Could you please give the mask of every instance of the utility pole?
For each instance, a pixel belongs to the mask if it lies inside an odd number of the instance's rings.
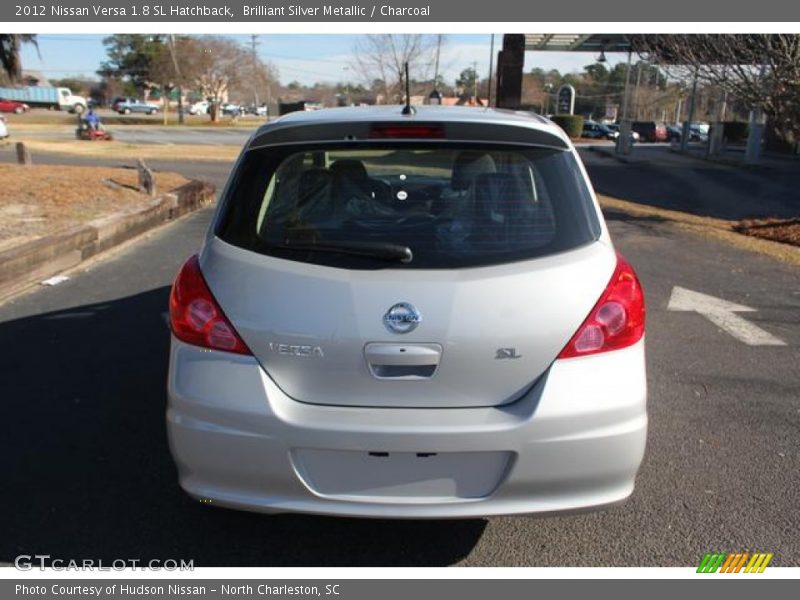
[[[639,107],[639,93],[641,78],[641,59],[637,64],[637,75],[634,94],[634,120],[636,121],[640,120]]]
[[[351,70],[347,65],[342,68],[343,73],[345,73],[344,77],[346,78],[345,83],[345,106],[352,106],[351,91],[351,87],[349,78],[346,73]]]
[[[251,48],[252,70],[252,76],[254,100],[254,104],[256,109],[256,114],[258,114],[259,98],[257,88],[257,80],[256,76],[257,62],[257,47],[258,43],[256,34],[251,34]]]
[[[168,47],[170,52],[171,58],[178,82],[177,91],[178,89],[178,120],[179,124],[184,124],[183,95],[183,91],[181,82],[182,78],[176,54],[175,42],[175,38],[174,34],[170,34]],[[165,122],[166,120],[166,115],[167,111],[165,106]],[[167,101],[167,108],[168,106],[168,99]]]
[[[440,33],[437,37],[437,46],[435,58],[434,84],[434,90],[438,89],[439,66],[442,37]]]
[[[751,164],[759,161],[761,154],[761,140],[764,128],[764,122],[763,107],[759,106],[755,106],[750,110],[749,125],[749,131],[745,154],[745,162]],[[764,86],[764,79],[766,72],[766,64],[761,64],[758,81],[760,86]]]
[[[477,61],[473,61],[474,84],[474,97],[477,105],[478,101],[478,85],[479,77],[477,69]]]

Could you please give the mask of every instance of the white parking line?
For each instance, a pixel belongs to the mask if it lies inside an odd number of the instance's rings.
[[[785,342],[737,315],[736,312],[756,312],[756,309],[690,290],[675,285],[672,291],[667,310],[696,312],[707,318],[730,335],[748,345],[755,346],[786,346]]]

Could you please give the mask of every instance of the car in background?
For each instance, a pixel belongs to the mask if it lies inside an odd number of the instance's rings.
[[[581,137],[589,139],[601,139],[612,140],[618,137],[619,133],[611,130],[604,124],[589,120],[584,121]]]
[[[133,113],[142,113],[150,115],[158,113],[160,108],[158,105],[151,103],[141,101],[137,99],[132,99],[128,98],[123,101],[116,104],[116,112],[125,115]]]
[[[30,111],[30,106],[23,102],[1,98],[0,99],[0,112],[20,114]]]
[[[242,107],[237,104],[228,102],[221,105],[220,110],[221,114],[231,116],[240,116],[242,113]]]
[[[682,127],[680,124],[666,124],[665,126],[667,133],[667,141],[672,142],[680,142],[683,136]]]
[[[0,139],[5,139],[9,137],[9,133],[5,117],[0,116]]]
[[[652,121],[634,121],[632,124],[632,130],[639,134],[641,141],[650,143],[665,142],[668,140],[668,136],[666,128],[663,124]]]
[[[133,102],[137,99],[130,97],[115,97],[111,102],[109,106],[114,112],[118,112],[118,106],[123,103],[129,102]]]
[[[184,107],[186,114],[193,115],[203,115],[208,113],[209,105],[209,101],[199,101],[190,104]]]
[[[542,117],[491,109],[419,105],[410,116],[400,105],[296,111],[257,129],[242,149],[200,249],[179,270],[168,301],[171,338],[166,419],[170,447],[184,491],[203,503],[242,510],[385,518],[463,518],[505,514],[555,514],[616,504],[631,495],[646,443],[645,309],[642,288],[631,265],[616,250],[577,150],[560,127]]]
[[[248,115],[252,115],[266,117],[268,114],[268,107],[264,104],[258,105],[250,104],[242,108],[243,114]]]
[[[709,137],[710,125],[703,123],[690,123],[690,140],[693,141],[704,143],[708,142]]]
[[[609,123],[604,126],[609,129],[614,137],[609,139],[617,140],[619,137],[620,127],[620,123]],[[634,143],[640,141],[640,135],[631,129],[630,133],[631,141]]]

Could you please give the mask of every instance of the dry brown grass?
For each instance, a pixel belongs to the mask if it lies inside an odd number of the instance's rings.
[[[793,219],[755,219],[745,220],[733,227],[738,232],[747,235],[794,245],[795,246],[800,246],[800,219],[797,218]]]
[[[216,161],[232,162],[238,156],[242,146],[224,145],[217,146],[201,145],[166,145],[144,144],[129,144],[115,141],[107,142],[90,142],[75,140],[32,140],[24,141],[35,159],[36,152],[57,153],[96,158],[119,159],[133,159],[142,158],[146,160],[173,160],[177,158],[183,160]]]
[[[0,197],[0,250],[20,243],[74,225],[116,212],[135,209],[151,202],[152,198],[135,190],[139,177],[134,169],[40,165],[25,166],[13,165],[0,165],[0,189],[4,190]],[[156,173],[156,185],[159,192],[166,192],[187,183],[187,179],[177,173]]]

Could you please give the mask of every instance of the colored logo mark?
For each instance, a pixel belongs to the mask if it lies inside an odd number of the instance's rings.
[[[706,553],[697,569],[696,573],[737,573],[741,572],[748,573],[763,573],[773,557],[774,553],[749,553],[745,552],[735,553],[726,553]]]

